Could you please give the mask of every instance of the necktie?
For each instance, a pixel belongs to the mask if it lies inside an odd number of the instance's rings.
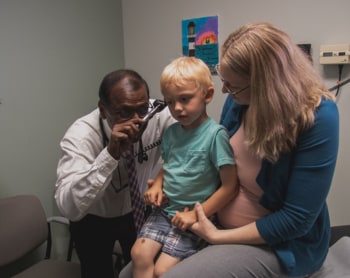
[[[144,214],[144,210],[145,206],[142,198],[139,186],[138,187],[137,175],[133,153],[133,146],[131,146],[129,150],[126,152],[127,164],[128,177],[130,193],[131,200],[131,204],[133,211],[133,216],[136,229],[137,232],[139,232],[143,224],[145,219]]]

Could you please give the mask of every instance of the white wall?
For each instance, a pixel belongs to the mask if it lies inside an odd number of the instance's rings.
[[[102,2],[91,0],[60,1],[46,0],[0,0],[0,98],[1,102],[0,107],[0,196],[22,193],[33,193],[40,196],[48,213],[52,214],[54,205],[53,194],[59,150],[59,141],[67,128],[74,120],[88,112],[97,105],[99,83],[107,72],[123,66],[123,53],[121,11],[120,0],[106,0]]]
[[[122,0],[124,40],[125,65],[139,71],[149,83],[152,97],[161,97],[159,89],[159,77],[164,66],[169,63],[172,59],[182,55],[181,41],[181,21],[185,19],[215,15],[219,15],[219,43],[223,42],[227,35],[240,26],[251,21],[270,21],[289,33],[296,43],[311,43],[314,63],[329,87],[334,86],[338,76],[337,66],[322,67],[318,62],[319,46],[325,44],[350,43],[349,28],[350,22],[349,18],[350,2],[346,0],[311,0],[307,1],[301,0],[264,0],[178,0],[174,1],[154,0],[141,1],[137,0]],[[350,138],[349,126],[346,122],[350,117],[350,112],[347,106],[350,101],[350,84],[344,86],[338,101],[341,120],[340,145],[339,157],[333,184],[329,197],[329,204],[332,224],[350,224],[348,213],[350,206],[350,187],[348,183],[350,175],[348,170],[350,163],[350,149],[347,144]],[[209,114],[218,120],[224,99],[218,78],[214,77],[216,88],[216,95],[213,102],[209,106]],[[343,79],[350,78],[350,65],[343,68]]]
[[[101,1],[91,0],[0,0],[0,153],[0,197],[18,194],[30,193],[40,196],[48,216],[57,213],[53,195],[59,151],[59,142],[69,125],[76,119],[96,107],[98,98],[98,87],[105,73],[124,66],[123,51],[123,39],[120,0],[105,0]]]

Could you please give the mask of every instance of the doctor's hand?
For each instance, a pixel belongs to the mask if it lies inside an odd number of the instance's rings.
[[[122,153],[126,151],[134,142],[138,137],[139,127],[143,120],[138,117],[135,117],[131,119],[120,123],[114,124],[112,130],[110,139],[108,145],[107,150],[115,159],[119,160]]]

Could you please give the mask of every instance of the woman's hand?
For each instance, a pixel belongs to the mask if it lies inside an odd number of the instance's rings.
[[[194,208],[197,215],[197,222],[192,225],[189,229],[200,237],[207,241],[208,243],[212,243],[214,236],[218,230],[217,229],[214,225],[206,216],[200,203],[196,203]]]

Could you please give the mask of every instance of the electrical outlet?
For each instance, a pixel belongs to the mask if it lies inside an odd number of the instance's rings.
[[[320,64],[350,64],[350,44],[336,44],[332,45],[321,45],[320,50]]]

